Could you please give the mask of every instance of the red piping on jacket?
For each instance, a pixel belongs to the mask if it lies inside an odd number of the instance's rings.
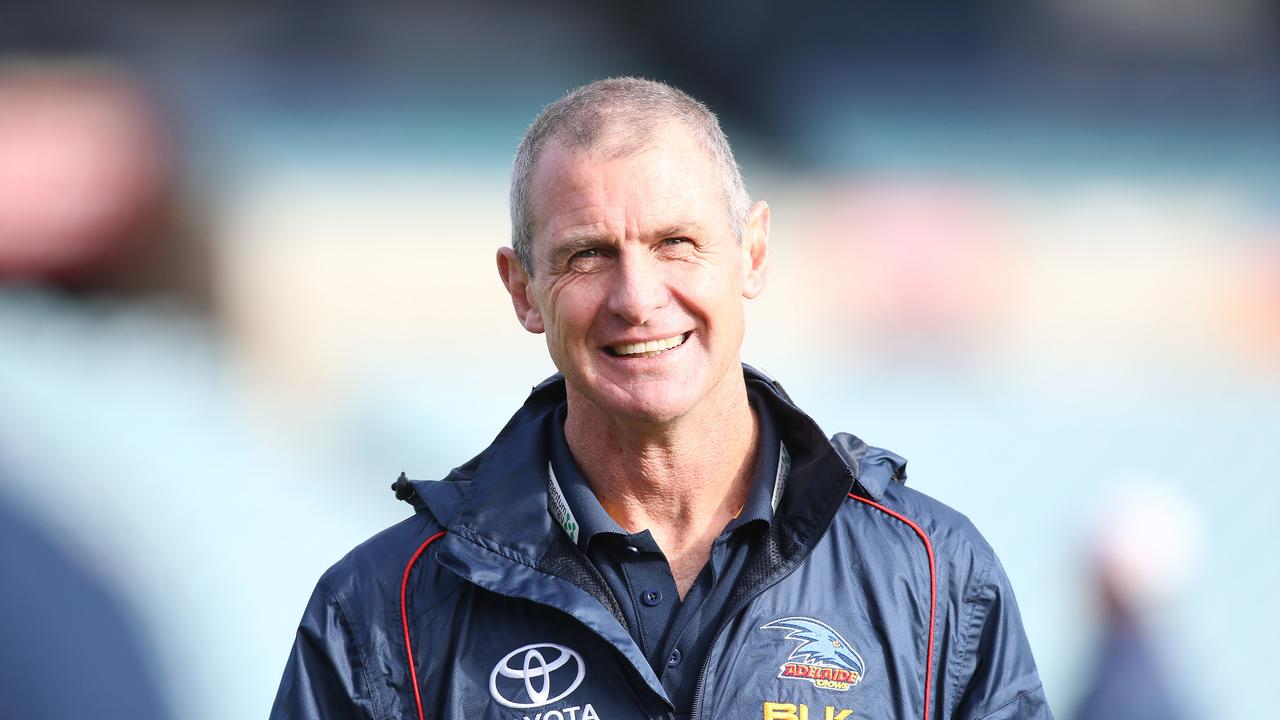
[[[921,539],[928,555],[930,576],[930,605],[929,630],[926,659],[924,699],[924,720],[928,720],[934,641],[934,629],[936,609],[936,566],[933,548],[929,537],[917,524],[904,516],[873,501],[850,493],[848,497],[871,506],[908,525]],[[428,538],[418,547],[406,565],[403,575],[400,593],[400,609],[406,649],[407,661],[419,720],[425,720],[412,652],[406,600],[408,580],[413,567],[429,545],[447,533],[443,530]]]
[[[433,542],[447,533],[443,530],[428,538],[419,546],[406,565],[403,576],[400,592],[400,609],[409,671],[419,720],[425,720],[415,667],[410,638],[406,598],[408,582],[411,570],[427,547]]]
[[[924,698],[924,720],[929,720],[929,705],[931,685],[932,663],[934,644],[934,629],[936,609],[936,568],[934,552],[930,539],[924,531],[914,522],[902,515],[886,507],[868,499],[850,493],[848,497],[871,506],[908,525],[922,540],[928,555],[930,578],[930,601],[929,628],[925,669]]]

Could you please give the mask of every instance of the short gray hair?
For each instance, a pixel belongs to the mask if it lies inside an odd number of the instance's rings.
[[[609,141],[613,157],[622,157],[643,149],[659,127],[673,120],[682,122],[709,153],[718,170],[729,215],[735,235],[741,240],[751,202],[730,145],[716,117],[706,105],[680,90],[659,81],[630,77],[622,77],[596,81],[573,90],[544,109],[528,128],[519,145],[513,165],[510,193],[511,244],[524,269],[532,276],[533,210],[530,197],[532,178],[537,161],[548,142],[555,140],[570,149],[591,150]]]

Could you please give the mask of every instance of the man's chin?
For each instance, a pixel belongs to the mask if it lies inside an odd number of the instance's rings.
[[[623,386],[615,385],[599,388],[594,392],[577,393],[585,398],[596,412],[607,418],[627,421],[642,424],[663,425],[679,419],[689,412],[693,403],[689,386],[677,380],[651,380]]]

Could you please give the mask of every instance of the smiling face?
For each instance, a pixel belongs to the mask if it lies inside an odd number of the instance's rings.
[[[751,209],[741,242],[735,237],[715,163],[684,126],[672,123],[658,130],[642,150],[616,158],[599,151],[570,150],[555,142],[548,144],[534,170],[531,197],[535,213],[532,279],[526,274],[509,248],[499,250],[499,269],[523,327],[545,335],[552,361],[566,377],[571,411],[585,403],[604,416],[662,424],[676,420],[714,400],[727,377],[740,379],[739,350],[744,332],[743,299],[756,296],[763,289],[767,256],[768,208],[761,202]]]

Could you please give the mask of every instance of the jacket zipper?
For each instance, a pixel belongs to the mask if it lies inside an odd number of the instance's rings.
[[[750,603],[759,596],[787,578],[806,562],[808,558],[825,538],[834,522],[834,515],[832,521],[827,525],[818,541],[809,547],[798,561],[788,570],[777,578],[762,586],[741,601],[728,616],[718,629],[708,649],[707,656],[703,663],[695,689],[694,701],[690,720],[696,720],[700,717],[702,702],[702,696],[708,671],[717,646],[723,634],[739,613]]]

